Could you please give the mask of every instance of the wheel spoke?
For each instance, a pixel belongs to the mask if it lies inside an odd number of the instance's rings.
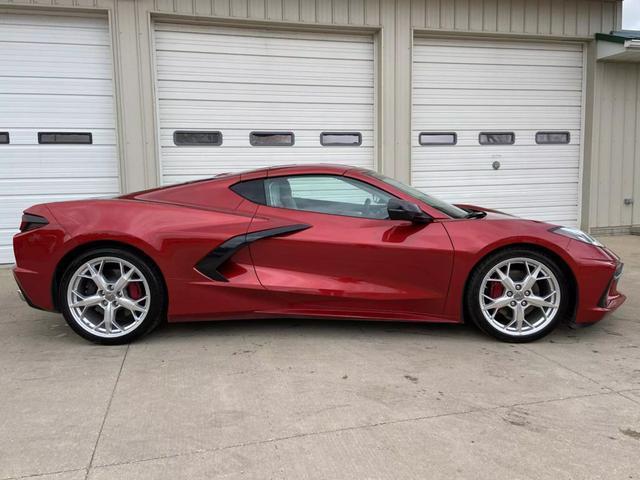
[[[513,291],[515,289],[515,285],[513,281],[509,275],[508,275],[510,271],[510,264],[508,264],[508,267],[507,274],[503,273],[501,269],[497,269],[496,273],[497,273],[499,277],[501,282],[506,289],[509,290]]]
[[[523,323],[525,323],[526,322],[525,317],[525,309],[521,304],[517,304],[515,308],[515,318],[516,328],[518,332],[522,332]]]
[[[106,307],[104,307],[103,321],[105,330],[108,334],[112,332],[112,327],[114,326],[115,314],[115,309],[112,303],[109,302]]]
[[[486,303],[484,307],[487,309],[499,309],[508,306],[512,300],[512,298],[505,295],[501,297],[494,299],[490,297],[491,301],[491,302],[487,304]]]
[[[543,308],[555,308],[558,306],[553,302],[546,299],[555,294],[553,291],[552,293],[545,297],[535,296],[537,295],[532,295],[527,299],[529,303],[533,306]]]
[[[92,264],[88,262],[87,267],[92,280],[98,288],[100,290],[107,290],[107,280],[103,277],[102,272],[103,264],[100,265],[100,270],[96,270]]]
[[[102,301],[102,297],[98,295],[94,295],[86,297],[81,296],[76,292],[73,293],[80,299],[74,303],[69,305],[69,307],[73,308],[93,306],[98,305]]]
[[[538,280],[539,275],[542,270],[542,266],[538,264],[532,273],[527,268],[528,272],[527,276],[523,282],[522,289],[525,290],[531,290],[535,284]]]
[[[121,265],[121,275],[116,282],[113,287],[114,292],[115,291],[119,291],[126,287],[130,281],[130,280],[134,273],[134,269],[133,268],[128,271],[124,274],[122,264]]]
[[[132,300],[128,298],[124,297],[117,298],[117,304],[122,307],[130,311],[135,315],[135,313],[147,312],[147,308],[138,304],[147,298],[147,296],[137,300]]]

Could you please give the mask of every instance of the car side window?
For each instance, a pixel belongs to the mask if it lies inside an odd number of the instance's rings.
[[[265,180],[265,201],[268,206],[321,213],[375,219],[388,219],[387,205],[391,195],[369,184],[347,177],[327,175],[299,175],[294,176],[269,178]]]

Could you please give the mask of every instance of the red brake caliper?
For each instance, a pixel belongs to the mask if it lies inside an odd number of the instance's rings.
[[[497,282],[492,282],[490,287],[489,290],[489,295],[490,297],[495,299],[501,297],[504,293],[504,288],[502,284]]]
[[[130,283],[127,287],[127,292],[130,298],[134,300],[141,298],[142,294],[142,292],[139,284],[137,283]]]

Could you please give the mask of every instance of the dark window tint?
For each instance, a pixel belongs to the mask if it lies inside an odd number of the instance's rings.
[[[293,146],[295,141],[293,132],[250,132],[250,144],[253,146]]]
[[[358,132],[323,132],[320,136],[320,141],[322,146],[360,146],[362,143],[362,134]]]
[[[38,144],[92,144],[92,134],[83,132],[38,132]]]
[[[0,132],[0,144],[8,144],[10,141],[9,133],[7,132]]]
[[[218,146],[222,145],[222,133],[219,131],[175,131],[173,136],[174,144],[177,145],[203,145]]]
[[[536,132],[536,144],[566,144],[570,143],[570,132],[541,132]]]
[[[457,142],[457,134],[450,132],[445,133],[429,132],[421,132],[419,136],[419,144],[424,146],[433,145],[455,145]]]
[[[236,193],[246,199],[255,203],[262,204],[262,205],[266,204],[264,182],[262,179],[257,179],[238,183],[231,186],[230,188]]]
[[[512,132],[484,132],[479,134],[479,143],[482,145],[510,145],[515,143],[515,134]]]

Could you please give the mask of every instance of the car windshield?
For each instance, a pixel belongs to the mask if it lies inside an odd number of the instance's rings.
[[[436,198],[425,193],[417,189],[392,178],[383,175],[373,171],[367,170],[367,174],[388,184],[395,188],[404,192],[453,218],[466,218],[469,212],[449,203]]]

